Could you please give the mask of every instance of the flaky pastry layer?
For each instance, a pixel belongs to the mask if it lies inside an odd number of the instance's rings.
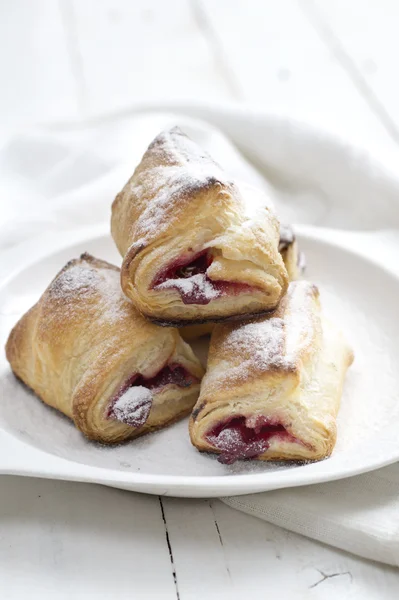
[[[203,380],[200,395],[190,420],[190,434],[192,442],[199,450],[218,453],[223,462],[232,462],[239,458],[252,458],[260,460],[318,460],[328,457],[334,448],[336,437],[336,422],[346,370],[353,360],[353,354],[340,332],[321,315],[318,290],[315,286],[305,281],[290,283],[288,292],[275,312],[267,318],[235,325],[216,326],[212,335],[206,375]]]
[[[298,244],[293,230],[291,226],[281,225],[280,228],[279,251],[282,257],[290,281],[294,281],[299,279],[303,273],[305,266],[305,260],[303,254],[298,249]],[[187,325],[178,329],[184,340],[191,341],[200,337],[211,334],[216,325],[215,322],[207,322],[202,324],[197,324]]]
[[[112,235],[123,258],[121,281],[123,291],[143,314],[159,323],[178,325],[262,314],[275,308],[286,290],[288,282],[287,273],[278,250],[279,224],[267,198],[260,192],[248,186],[237,186],[207,154],[177,128],[159,134],[150,145],[133,175],[113,203],[111,226]]]
[[[181,338],[177,330],[159,327],[147,321],[124,296],[120,288],[120,273],[118,267],[84,254],[78,259],[70,261],[55,278],[37,303],[20,320],[12,330],[6,346],[7,358],[15,374],[47,404],[67,415],[88,438],[105,443],[119,442],[161,427],[180,418],[189,412],[198,396],[203,369],[191,349]],[[126,401],[121,409],[121,398],[133,386],[138,377],[141,383],[140,389],[135,389],[130,404]],[[132,412],[141,397],[146,401]],[[116,418],[117,413],[130,422],[122,422]],[[146,390],[146,382],[152,382],[152,391]],[[169,382],[182,380],[183,387]],[[119,412],[112,411],[119,399]]]

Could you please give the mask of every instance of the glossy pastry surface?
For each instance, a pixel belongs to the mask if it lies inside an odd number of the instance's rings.
[[[275,308],[287,288],[288,280],[287,273],[278,250],[279,224],[267,197],[250,186],[237,186],[206,153],[176,127],[159,135],[148,148],[132,177],[113,203],[111,227],[113,237],[123,258],[121,281],[123,291],[143,314],[161,324],[174,324],[179,325],[242,318],[265,313]]]
[[[189,413],[198,396],[203,369],[191,349],[181,338],[177,330],[159,327],[147,321],[124,296],[120,288],[120,273],[117,267],[84,253],[79,259],[72,260],[60,271],[39,300],[20,320],[11,332],[6,347],[7,357],[15,374],[47,404],[67,415],[88,438],[105,443],[119,442],[164,426]]]
[[[218,453],[221,462],[230,463],[241,458],[252,458],[260,460],[317,460],[328,457],[334,448],[336,437],[336,422],[346,370],[353,360],[353,355],[342,334],[321,315],[318,290],[315,286],[305,281],[290,283],[288,292],[273,315],[250,322],[216,326],[212,335],[206,375],[202,383],[200,396],[190,419],[190,433],[192,442],[199,450]]]

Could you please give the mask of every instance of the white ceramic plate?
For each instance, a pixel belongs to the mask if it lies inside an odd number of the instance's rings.
[[[399,281],[396,276],[372,261],[345,241],[353,238],[328,230],[297,228],[300,245],[306,254],[308,266],[307,277],[319,284],[324,308],[344,330],[355,350],[355,361],[348,373],[339,419],[338,441],[332,457],[322,462],[304,465],[285,465],[241,461],[231,466],[220,465],[214,458],[198,453],[189,442],[186,420],[165,430],[115,448],[105,448],[89,442],[77,431],[69,420],[43,404],[15,379],[2,354],[0,369],[0,472],[4,473],[92,482],[143,492],[178,496],[201,497],[241,494],[339,479],[375,469],[399,459],[399,438],[398,434],[399,404],[397,397],[399,386],[399,321],[397,317]],[[22,313],[35,302],[57,271],[70,259],[85,251],[118,264],[120,260],[105,227],[64,234],[49,235],[22,245],[4,255],[0,270],[0,288],[1,342],[3,346],[10,329]]]

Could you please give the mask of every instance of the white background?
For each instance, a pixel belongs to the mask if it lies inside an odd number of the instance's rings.
[[[0,0],[0,115],[1,137],[32,124],[87,118],[156,100],[193,100],[206,103],[229,101],[248,102],[308,119],[374,149],[394,150],[399,140],[399,1],[387,0]],[[298,599],[397,599],[399,595],[399,574],[396,569],[376,564],[324,546],[232,510],[218,501],[163,499],[81,484],[2,477],[0,483],[0,600],[27,598],[76,599],[98,598],[180,600],[265,599],[271,597]]]

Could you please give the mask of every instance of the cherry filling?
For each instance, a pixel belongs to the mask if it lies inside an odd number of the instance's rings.
[[[154,376],[150,378],[146,378],[142,375],[134,375],[126,381],[111,401],[109,407],[107,415],[108,418],[114,419],[134,427],[139,427],[145,424],[151,409],[154,394],[159,392],[164,387],[170,385],[175,385],[182,388],[188,387],[192,384],[198,382],[198,379],[187,371],[184,367],[178,364],[173,363],[167,365],[163,368]]]
[[[141,375],[137,376],[134,382],[134,385],[145,387],[153,391],[164,387],[167,385],[176,385],[183,388],[190,386],[193,383],[198,382],[197,378],[188,372],[185,368],[177,364],[173,363],[166,366],[153,377],[151,378],[145,378]]]
[[[255,419],[248,419],[243,416],[238,416],[219,423],[206,434],[206,440],[216,448],[221,451],[218,458],[219,462],[226,464],[231,464],[240,459],[254,458],[265,452],[269,446],[269,440],[273,437],[277,436],[284,439],[285,441],[298,442],[285,428],[282,424],[278,424],[264,417],[260,416]]]
[[[251,286],[244,284],[234,282],[222,281],[214,281],[209,278],[206,273],[208,268],[211,264],[213,259],[209,252],[206,250],[196,255],[189,257],[182,257],[173,262],[163,271],[159,273],[152,286],[153,288],[174,289],[178,290],[184,304],[193,304],[206,305],[214,299],[226,294],[236,295],[243,291],[250,290]]]
[[[183,264],[179,266],[175,269],[169,269],[169,272],[172,271],[171,275],[167,277],[168,279],[183,278],[189,278],[195,275],[200,274],[205,274],[208,268],[212,262],[212,258],[207,251],[201,253],[187,264]]]

